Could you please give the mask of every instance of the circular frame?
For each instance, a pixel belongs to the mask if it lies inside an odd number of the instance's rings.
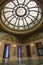
[[[13,30],[9,28],[3,23],[2,19],[1,20],[2,22],[0,22],[1,24],[2,25],[6,31],[10,32],[15,34],[24,34],[25,33],[26,34],[26,33],[29,33],[36,30],[36,29],[39,28],[40,25],[42,24],[42,20],[41,20],[42,18],[41,18],[40,21],[38,22],[38,24],[35,25],[34,27],[32,27],[31,29],[28,29],[23,31],[23,30]],[[2,7],[3,10],[3,8],[4,6]],[[1,10],[2,11],[2,10]],[[41,16],[42,16],[42,15]],[[41,22],[40,22],[41,21]]]

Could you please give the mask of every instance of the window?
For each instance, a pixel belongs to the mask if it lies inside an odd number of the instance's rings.
[[[36,44],[37,52],[39,56],[43,56],[43,47],[41,42],[37,43]]]
[[[22,46],[20,46],[22,45],[18,46],[18,58],[22,58]]]
[[[6,44],[5,43],[4,48],[3,58],[5,58],[5,59],[10,57],[10,44]]]
[[[31,0],[11,0],[10,2],[6,4],[2,10],[1,14],[2,12],[1,17],[2,21],[7,28],[14,31],[16,30],[17,32],[19,30],[20,31],[24,30],[22,31],[29,30],[38,24],[41,18],[42,14],[41,13],[41,9],[37,4],[35,1]]]

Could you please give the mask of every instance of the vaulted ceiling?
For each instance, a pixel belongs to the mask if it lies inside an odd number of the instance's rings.
[[[30,35],[31,35],[38,32],[43,31],[43,24],[39,27],[41,28],[39,28],[35,31],[34,32],[29,34]],[[3,4],[7,1],[9,0],[0,0],[0,9],[2,5]],[[43,11],[43,0],[38,0],[40,3],[42,7],[42,11]],[[0,26],[0,31],[6,32],[6,31],[2,29],[1,24]],[[42,13],[43,13],[43,12],[42,12]]]

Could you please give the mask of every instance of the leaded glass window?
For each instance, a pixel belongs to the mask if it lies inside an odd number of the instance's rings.
[[[5,7],[2,9],[1,16],[2,21],[7,28],[14,31],[16,30],[17,32],[17,30],[22,31],[29,30],[34,27],[38,24],[40,20],[42,15],[41,12],[41,8],[40,8],[38,4],[37,6],[37,3],[35,1],[31,0],[12,0],[3,6]]]

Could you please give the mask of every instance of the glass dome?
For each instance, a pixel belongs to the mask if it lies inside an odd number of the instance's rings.
[[[20,31],[18,32],[22,31],[20,32],[27,31],[28,31],[32,29],[38,24],[40,20],[42,15],[41,12],[41,8],[40,8],[38,4],[37,6],[37,3],[35,1],[31,0],[12,0],[3,6],[5,7],[2,9],[1,16],[2,22],[4,23],[5,27],[12,31]]]

